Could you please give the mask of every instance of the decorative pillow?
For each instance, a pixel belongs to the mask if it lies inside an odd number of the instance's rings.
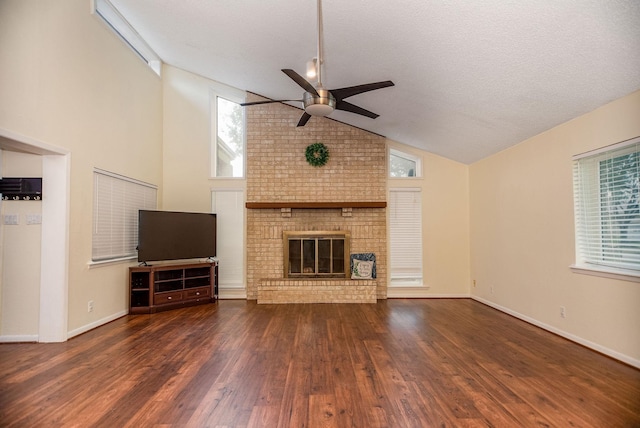
[[[353,261],[352,277],[350,278],[355,279],[371,279],[372,275],[373,261],[366,261],[355,259]]]
[[[354,264],[354,260],[369,261],[373,263],[371,279],[377,279],[376,264],[376,257],[374,253],[352,253],[350,256],[350,271],[353,271]]]

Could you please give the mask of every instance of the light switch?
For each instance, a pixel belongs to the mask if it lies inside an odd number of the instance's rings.
[[[27,214],[26,217],[26,224],[29,225],[41,224],[42,222],[42,218],[41,214]]]
[[[5,214],[4,217],[4,224],[7,225],[18,225],[19,223],[19,219],[18,214]]]

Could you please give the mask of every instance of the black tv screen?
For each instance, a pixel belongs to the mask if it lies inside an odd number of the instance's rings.
[[[138,261],[142,262],[216,257],[216,215],[209,213],[201,213],[145,210],[139,210]]]

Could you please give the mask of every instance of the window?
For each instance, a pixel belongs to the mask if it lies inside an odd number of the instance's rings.
[[[389,207],[390,225],[390,286],[422,286],[422,229],[421,206],[421,189],[405,188],[390,189]]]
[[[640,137],[628,141],[574,157],[574,194],[576,233],[577,267],[621,273],[634,276],[640,276],[640,210],[639,206],[640,154]]]
[[[214,145],[215,155],[215,177],[235,177],[240,178],[244,177],[245,129],[244,109],[239,104],[219,96],[215,96],[216,103],[215,108],[216,115],[215,126],[216,141]]]
[[[244,237],[244,190],[229,189],[212,191],[212,212],[217,214],[218,225],[225,225],[217,230],[217,251],[220,265],[225,267],[220,269],[219,286],[221,290],[244,288],[244,250],[245,246]]]
[[[138,209],[157,209],[157,190],[155,186],[101,170],[94,170],[94,197],[92,251],[92,261],[98,262],[135,257],[138,240]]]
[[[161,70],[162,62],[160,58],[148,45],[137,32],[112,4],[109,0],[94,0],[94,10],[96,14],[144,61],[157,75],[161,75]]]
[[[419,157],[394,149],[390,149],[389,164],[389,177],[421,177],[421,163]]]

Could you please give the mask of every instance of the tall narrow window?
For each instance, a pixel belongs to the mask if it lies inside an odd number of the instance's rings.
[[[92,251],[92,261],[96,262],[135,257],[138,240],[138,210],[143,209],[155,209],[157,205],[157,187],[149,184],[115,174],[100,170],[94,170],[94,197]]]
[[[215,177],[244,177],[244,164],[245,146],[244,123],[244,109],[238,104],[216,95],[216,129],[215,156]]]
[[[245,289],[244,278],[244,190],[217,190],[212,192],[212,212],[217,214],[218,225],[224,225],[224,227],[218,227],[217,236],[217,251],[220,262],[220,269],[219,286],[221,290],[236,289]]]
[[[577,267],[593,268],[597,270],[623,269],[633,276],[640,276],[640,137],[604,149],[580,155],[574,157],[574,192],[576,231]]]
[[[390,225],[390,286],[423,286],[422,253],[422,228],[421,205],[421,189],[405,188],[390,189],[389,207]]]

